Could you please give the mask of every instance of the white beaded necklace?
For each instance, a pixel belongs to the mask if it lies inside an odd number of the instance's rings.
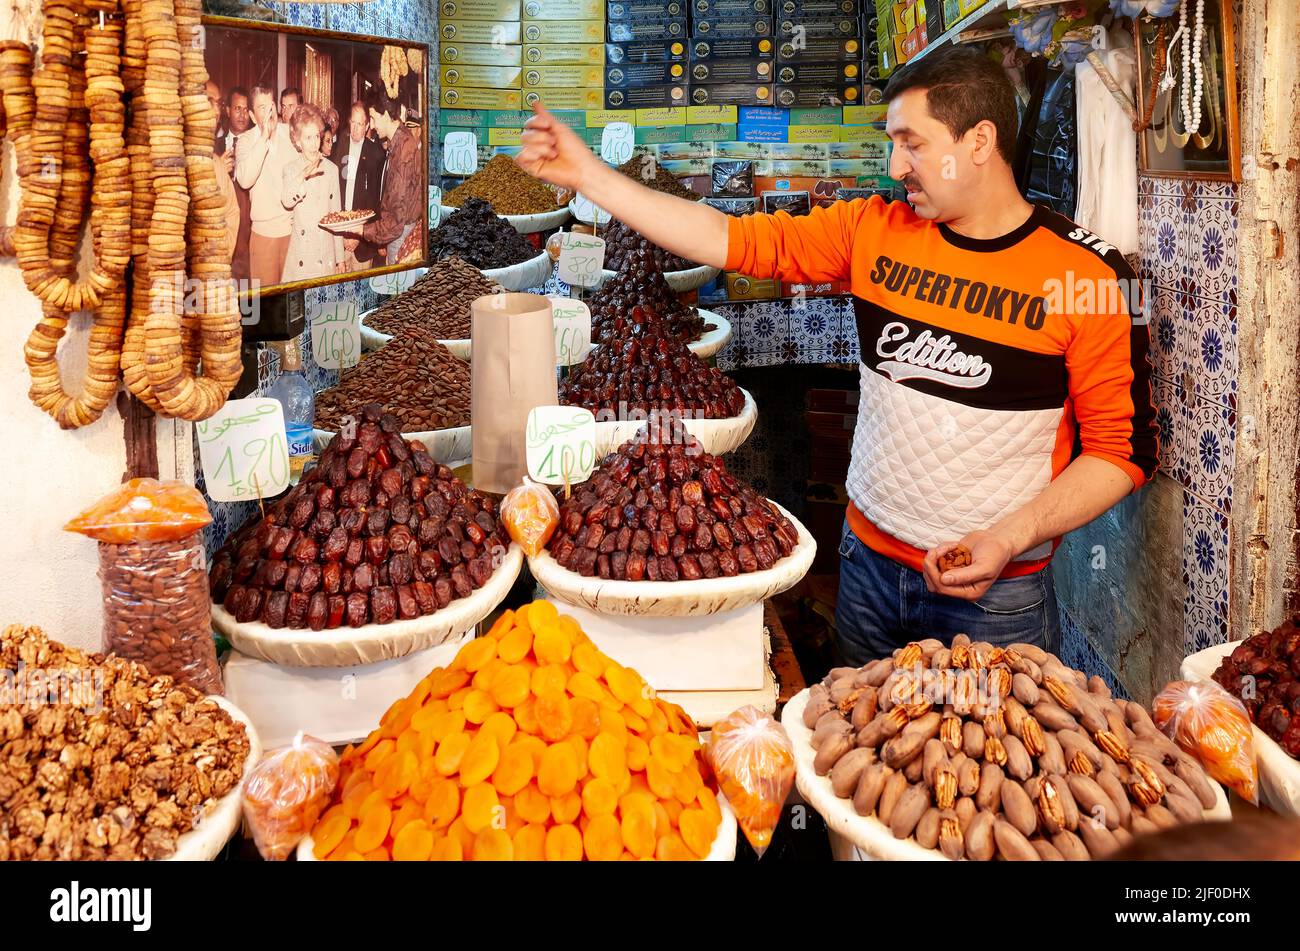
[[[1199,131],[1201,121],[1204,74],[1202,63],[1202,52],[1204,41],[1204,0],[1198,0],[1191,42],[1187,40],[1187,8],[1190,0],[1182,0],[1179,10],[1179,32],[1183,34],[1182,64],[1183,82],[1180,94],[1182,114],[1185,131],[1190,133]],[[1195,65],[1195,74],[1193,78],[1193,61]]]

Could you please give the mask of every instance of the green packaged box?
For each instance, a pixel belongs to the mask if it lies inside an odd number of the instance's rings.
[[[516,110],[491,110],[486,113],[487,128],[522,128],[533,114],[530,110],[526,111]]]
[[[585,112],[586,128],[602,128],[607,125],[617,122],[626,122],[630,124],[635,124],[636,110],[631,110],[590,109]]]
[[[441,83],[444,89],[451,87],[467,87],[504,90],[521,88],[521,68],[515,67],[466,66],[442,66],[440,72]]]
[[[680,142],[687,139],[686,126],[682,125],[674,126],[636,126],[635,131],[635,142],[639,144],[656,144]]]
[[[453,20],[443,19],[439,25],[439,34],[442,42],[470,43],[495,45],[508,44],[517,44],[521,42],[521,28],[519,22],[503,22],[497,23],[475,20]]]
[[[824,161],[830,158],[829,147],[828,143],[792,142],[786,143],[763,143],[764,159],[785,161],[794,160]]]
[[[439,19],[467,19],[483,21],[517,21],[521,19],[520,0],[442,0],[439,4]]]
[[[599,65],[605,62],[606,52],[604,44],[598,43],[589,44],[531,44],[523,47],[522,56],[523,63],[527,65]]]
[[[709,175],[711,171],[713,158],[701,158],[699,159],[691,159],[660,162],[661,166],[670,174],[676,177],[703,175]]]
[[[675,142],[674,143],[658,144],[654,146],[654,154],[660,162],[693,159],[702,159],[714,157],[714,142]]]
[[[715,154],[721,158],[726,158],[750,160],[760,160],[766,156],[765,147],[768,143],[729,141],[720,141],[715,148]]]
[[[824,177],[830,174],[830,162],[813,160],[773,160],[756,162],[754,168],[755,175],[781,177]]]
[[[834,176],[877,176],[888,175],[888,159],[831,159],[830,164],[830,174]]]
[[[799,125],[791,124],[788,128],[787,141],[791,143],[827,143],[837,141],[839,137],[839,127],[835,125]]]
[[[703,106],[688,106],[686,122],[691,125],[736,124],[738,107],[734,105],[705,105]]]
[[[522,66],[522,48],[516,45],[498,44],[441,43],[439,48],[440,62],[445,65],[471,65],[517,67]]]
[[[579,44],[604,43],[605,25],[603,19],[563,21],[528,21],[522,25],[523,42],[530,44]]]
[[[537,88],[554,89],[603,87],[603,69],[601,65],[578,66],[530,66],[523,68],[522,79],[523,88]]]
[[[716,143],[734,140],[736,136],[737,126],[733,123],[715,123],[704,125],[690,125],[686,126],[688,139],[693,142],[705,142]]]
[[[523,0],[521,15],[522,20],[569,21],[593,20],[603,17],[605,12],[605,0]]]
[[[494,146],[512,146],[521,145],[522,128],[493,128],[487,130],[488,144]]]
[[[636,125],[640,126],[655,127],[670,125],[685,125],[687,117],[687,107],[670,107],[640,108],[635,110]]]
[[[843,121],[842,114],[843,110],[839,107],[823,107],[821,108],[794,108],[790,110],[789,125],[838,125]]]
[[[587,128],[581,131],[580,136],[586,144],[598,153],[602,143],[603,133],[603,128]]]
[[[829,158],[858,159],[871,159],[876,160],[889,158],[890,142],[887,138],[882,140],[870,139],[864,139],[850,142],[844,141],[829,144]]]
[[[439,123],[441,127],[472,129],[485,129],[490,127],[490,114],[487,110],[469,109],[440,109],[439,116]]]
[[[886,120],[887,104],[879,104],[852,106],[844,106],[842,110],[843,116],[842,121],[844,125],[864,125],[874,123],[881,123]]]
[[[484,89],[469,87],[445,88],[441,90],[440,103],[445,108],[490,109],[519,109],[522,103],[522,92],[518,89]]]

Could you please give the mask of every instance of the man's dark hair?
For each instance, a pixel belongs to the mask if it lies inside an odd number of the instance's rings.
[[[299,105],[303,102],[303,98],[299,89],[295,87],[286,87],[281,91],[280,98],[280,103],[282,104],[285,97],[289,95],[295,96]]]
[[[233,105],[233,97],[237,96],[241,96],[245,99],[246,105],[251,106],[251,96],[247,88],[240,86],[233,86],[227,93],[227,105]]]
[[[371,89],[368,106],[380,115],[385,115],[394,120],[401,120],[401,107],[398,98],[388,96],[386,89],[381,85]]]
[[[948,46],[931,52],[918,61],[904,66],[890,79],[883,94],[887,102],[912,89],[925,89],[928,109],[932,116],[947,127],[955,139],[959,139],[983,120],[991,121],[996,129],[998,151],[1009,165],[1013,162],[1018,125],[1018,116],[1013,88],[999,65],[984,53],[970,47]]]

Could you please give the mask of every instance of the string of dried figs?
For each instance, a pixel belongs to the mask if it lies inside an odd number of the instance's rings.
[[[937,638],[915,642],[861,668],[837,668],[811,689],[802,722],[811,730],[815,773],[828,777],[835,795],[851,800],[858,815],[877,817],[898,839],[914,838],[923,848],[938,848],[949,859],[1074,860],[1106,857],[1142,833],[1200,820],[1217,802],[1217,790],[1199,763],[1157,730],[1143,706],[1113,696],[1103,680],[1066,667],[1056,656],[1028,643],[999,648],[958,634],[947,648]]]
[[[584,576],[633,581],[670,581],[725,577],[769,569],[799,546],[798,529],[768,500],[730,474],[721,459],[707,453],[681,430],[679,422],[645,429],[603,460],[600,466],[561,506],[558,526],[547,547],[559,565]]]
[[[273,628],[316,630],[406,620],[432,613],[484,586],[510,543],[493,499],[469,490],[447,467],[434,462],[421,442],[402,439],[398,419],[373,403],[330,441],[315,467],[283,498],[234,533],[214,557],[210,578],[211,597],[241,623],[260,621]]]

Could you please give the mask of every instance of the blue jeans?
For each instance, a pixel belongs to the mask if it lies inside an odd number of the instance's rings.
[[[1059,648],[1059,617],[1050,566],[1030,575],[996,581],[980,600],[972,602],[929,592],[922,574],[866,547],[845,522],[842,530],[840,580],[836,612],[836,626],[840,650],[847,664],[858,666],[887,655],[911,641],[935,637],[947,643],[958,633],[968,634],[972,640],[1001,645],[1020,642],[1033,644],[1057,653]]]

